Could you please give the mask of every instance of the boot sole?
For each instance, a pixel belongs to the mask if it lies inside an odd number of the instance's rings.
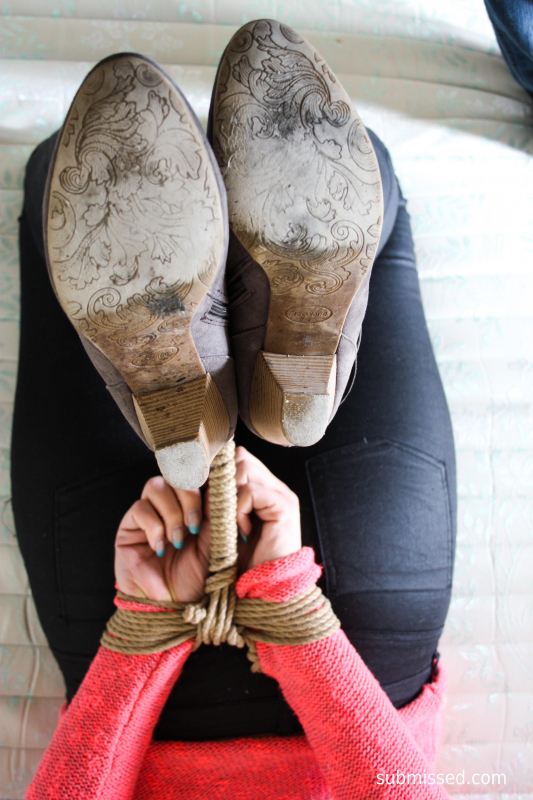
[[[213,145],[226,186],[231,229],[269,278],[271,297],[263,352],[257,356],[248,408],[253,426],[262,437],[277,444],[307,446],[322,438],[330,418],[335,396],[337,346],[347,312],[372,264],[380,237],[383,214],[382,187],[377,159],[364,125],[350,103],[350,99],[318,52],[295,31],[273,20],[259,20],[242,27],[229,44],[218,73],[213,116]]]
[[[74,98],[58,140],[48,180],[44,218],[48,266],[59,302],[78,331],[95,345],[120,372],[133,393],[136,411],[146,440],[154,450],[163,475],[169,484],[180,489],[195,489],[207,479],[210,463],[229,436],[229,419],[225,404],[211,376],[205,371],[190,332],[191,321],[227,253],[225,192],[218,168],[192,109],[169,77],[152,62],[135,54],[123,54],[105,59],[90,72]]]

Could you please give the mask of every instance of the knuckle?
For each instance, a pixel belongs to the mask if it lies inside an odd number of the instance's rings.
[[[161,476],[154,476],[148,480],[145,486],[148,488],[160,490],[164,488],[166,484],[165,479]]]
[[[289,494],[288,498],[289,504],[292,508],[297,509],[299,509],[299,499],[297,495],[289,489]]]
[[[242,486],[238,488],[237,495],[238,501],[242,500],[248,496],[250,494],[251,490],[249,484],[245,484]]]

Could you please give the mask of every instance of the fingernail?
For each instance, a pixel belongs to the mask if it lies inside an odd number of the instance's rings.
[[[157,556],[161,557],[164,556],[165,550],[165,544],[163,539],[161,539],[157,541],[156,546],[156,552]]]
[[[241,532],[240,531],[240,536],[241,538],[244,543],[247,543],[248,539],[248,537]]]
[[[173,529],[172,538],[173,544],[176,549],[181,549],[183,546],[184,530],[182,525],[178,525]]]
[[[191,534],[198,534],[200,529],[201,517],[200,513],[197,509],[193,509],[189,512],[188,519],[188,524],[189,530]]]

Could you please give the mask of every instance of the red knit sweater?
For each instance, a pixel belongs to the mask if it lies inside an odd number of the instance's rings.
[[[437,749],[445,679],[441,668],[434,683],[425,686],[418,699],[397,712],[341,630],[319,642],[296,646],[256,644],[263,671],[277,680],[305,729],[305,736],[280,737],[270,736],[202,742],[151,742],[153,728],[192,648],[192,640],[165,652],[147,656],[117,654],[101,647],[75,698],[60,723],[27,792],[26,800],[193,800],[275,800],[370,800],[377,798],[444,800],[447,794],[430,777]],[[302,548],[297,554],[259,565],[239,578],[236,588],[239,597],[257,597],[276,602],[298,595],[315,583],[320,573],[311,548]]]

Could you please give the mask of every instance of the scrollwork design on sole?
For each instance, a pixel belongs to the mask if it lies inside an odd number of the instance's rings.
[[[47,215],[47,253],[52,279],[61,304],[78,330],[95,344],[123,375],[134,392],[158,390],[205,374],[190,333],[191,319],[210,286],[224,252],[225,242],[222,202],[213,163],[196,120],[180,92],[156,65],[141,57],[128,55],[105,59],[85,78],[67,116],[52,168]]]
[[[243,27],[229,45],[221,69],[224,79],[216,87],[214,117],[214,146],[227,189],[231,225],[238,238],[265,271],[270,281],[271,299],[264,350],[295,355],[309,353],[334,355],[346,314],[355,295],[370,270],[377,247],[383,213],[382,188],[376,156],[367,133],[342,86],[316,50],[296,32],[272,20],[262,20]],[[298,325],[291,318],[291,309],[304,308],[320,297],[328,298],[326,307],[332,312],[321,319],[303,315]]]

